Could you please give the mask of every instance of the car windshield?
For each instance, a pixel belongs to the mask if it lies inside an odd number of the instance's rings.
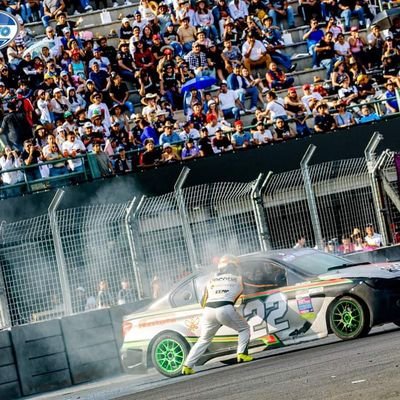
[[[283,261],[295,267],[295,270],[309,276],[315,276],[326,273],[333,269],[352,265],[352,263],[344,258],[310,249],[305,249],[303,250],[299,250],[286,255],[281,258]]]

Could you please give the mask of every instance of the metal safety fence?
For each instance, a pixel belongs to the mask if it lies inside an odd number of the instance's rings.
[[[363,234],[366,223],[372,223],[382,231],[387,244],[393,240],[389,233],[392,225],[398,223],[400,206],[397,176],[393,163],[394,153],[387,151],[377,157],[373,154],[380,137],[376,136],[374,143],[363,158],[336,161],[309,166],[314,148],[310,150],[303,159],[299,170],[275,174],[261,175],[252,182],[242,183],[223,182],[183,188],[189,169],[185,167],[172,192],[162,196],[134,199],[128,203],[85,206],[67,209],[61,208],[63,191],[57,191],[47,215],[13,223],[1,223],[0,273],[0,327],[14,326],[73,314],[100,307],[99,297],[107,297],[107,306],[118,304],[122,281],[131,293],[130,301],[159,296],[185,275],[196,269],[212,264],[223,253],[243,254],[263,250],[293,247],[297,239],[304,236],[307,245],[324,249],[328,242],[340,243],[341,238],[351,235],[356,227]]]

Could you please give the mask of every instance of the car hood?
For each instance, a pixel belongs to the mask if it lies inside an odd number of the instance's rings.
[[[371,264],[354,266],[349,267],[330,271],[326,273],[319,276],[321,279],[340,278],[378,278],[385,279],[400,278],[400,263],[375,263]]]

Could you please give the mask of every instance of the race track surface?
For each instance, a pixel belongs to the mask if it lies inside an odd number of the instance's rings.
[[[373,330],[368,337],[354,341],[340,342],[332,334],[329,338],[304,345],[284,348],[257,354],[254,361],[246,364],[227,366],[217,362],[198,368],[195,375],[170,379],[164,377],[152,371],[145,375],[119,377],[66,390],[34,397],[35,399],[90,400],[166,400],[170,399],[199,400],[265,400],[269,399],[290,400],[321,400],[358,399],[363,400],[400,399],[400,330],[393,325],[388,325]]]

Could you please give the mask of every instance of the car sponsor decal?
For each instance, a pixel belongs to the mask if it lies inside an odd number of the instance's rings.
[[[155,320],[149,320],[139,321],[138,326],[139,328],[143,328],[157,326],[161,325],[170,324],[176,323],[176,318],[167,318],[169,319]]]
[[[282,287],[282,288],[264,291],[265,292],[259,292],[250,294],[246,294],[241,296],[244,300],[255,298],[266,296],[279,292],[284,293],[295,292],[300,290],[304,290],[314,288],[322,288],[332,286],[344,284],[353,282],[353,280],[345,278],[334,278],[327,280],[322,280],[315,282],[309,282],[297,284],[293,286]]]
[[[6,47],[11,43],[17,35],[19,31],[19,26],[18,22],[15,17],[8,13],[0,10],[0,50]]]
[[[198,330],[199,326],[200,318],[198,317],[193,317],[184,321],[185,326],[191,331],[193,332],[197,330]]]
[[[297,294],[296,296],[296,300],[299,313],[302,318],[307,319],[311,319],[315,318],[315,314],[310,295],[305,293],[303,294]]]

